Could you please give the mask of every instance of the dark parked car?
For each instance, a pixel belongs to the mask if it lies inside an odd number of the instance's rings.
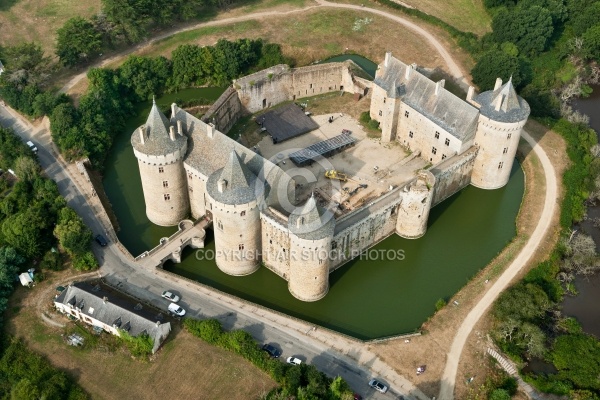
[[[103,247],[107,246],[108,242],[107,241],[103,236],[99,234],[99,235],[96,236],[95,239],[98,244]]]
[[[269,344],[265,344],[264,346],[263,344],[262,350],[266,351],[272,358],[277,358],[281,355],[281,351]]]

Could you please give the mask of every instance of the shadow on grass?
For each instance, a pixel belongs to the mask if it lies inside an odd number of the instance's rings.
[[[19,2],[19,0],[4,0],[0,1],[0,11],[7,11],[11,9],[15,4]]]

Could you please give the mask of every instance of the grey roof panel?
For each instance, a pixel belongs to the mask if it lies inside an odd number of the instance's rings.
[[[503,85],[495,91],[487,91],[478,95],[473,99],[480,105],[480,110],[481,114],[495,121],[510,123],[522,121],[528,117],[530,112],[530,108],[527,102],[522,98],[517,95],[512,83],[512,77],[507,83]]]

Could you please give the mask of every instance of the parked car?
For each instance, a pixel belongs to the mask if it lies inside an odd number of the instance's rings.
[[[29,147],[32,152],[37,153],[38,150],[34,143],[31,141],[27,141],[26,143],[28,147]]]
[[[170,303],[168,307],[168,311],[178,316],[184,316],[186,313],[185,309],[175,303]]]
[[[163,291],[161,295],[164,298],[174,303],[176,303],[178,302],[180,298],[176,295],[169,291]]]
[[[265,344],[264,346],[263,344],[262,350],[266,351],[272,358],[277,358],[281,355],[281,351],[269,344]]]
[[[292,356],[293,357],[288,357],[286,361],[289,364],[295,365],[299,365],[303,363],[302,362],[301,360],[297,358]]]
[[[371,379],[368,384],[371,387],[382,393],[386,393],[388,389],[388,387],[382,383],[375,379]]]
[[[96,235],[95,239],[98,244],[103,247],[107,246],[108,242],[107,241],[102,235],[98,234],[99,235]]]

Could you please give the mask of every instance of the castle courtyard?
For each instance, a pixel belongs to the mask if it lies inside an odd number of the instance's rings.
[[[265,136],[256,147],[262,156],[272,161],[293,177],[300,186],[297,187],[297,200],[302,203],[314,191],[324,204],[330,201],[344,204],[341,213],[352,210],[389,191],[390,186],[396,187],[407,182],[415,176],[415,171],[424,168],[427,163],[419,157],[415,157],[396,143],[382,143],[379,138],[370,138],[358,121],[346,114],[337,113],[312,116],[310,117],[319,125],[318,129],[281,143],[274,144],[269,136]],[[344,129],[351,131],[356,141],[354,145],[309,166],[297,167],[289,158],[289,154],[314,144],[340,135]],[[347,175],[350,180],[343,182],[326,178],[324,172],[330,168]],[[367,188],[357,188],[362,184],[366,184]],[[327,121],[333,116],[332,123]],[[350,195],[355,190],[354,194]]]

